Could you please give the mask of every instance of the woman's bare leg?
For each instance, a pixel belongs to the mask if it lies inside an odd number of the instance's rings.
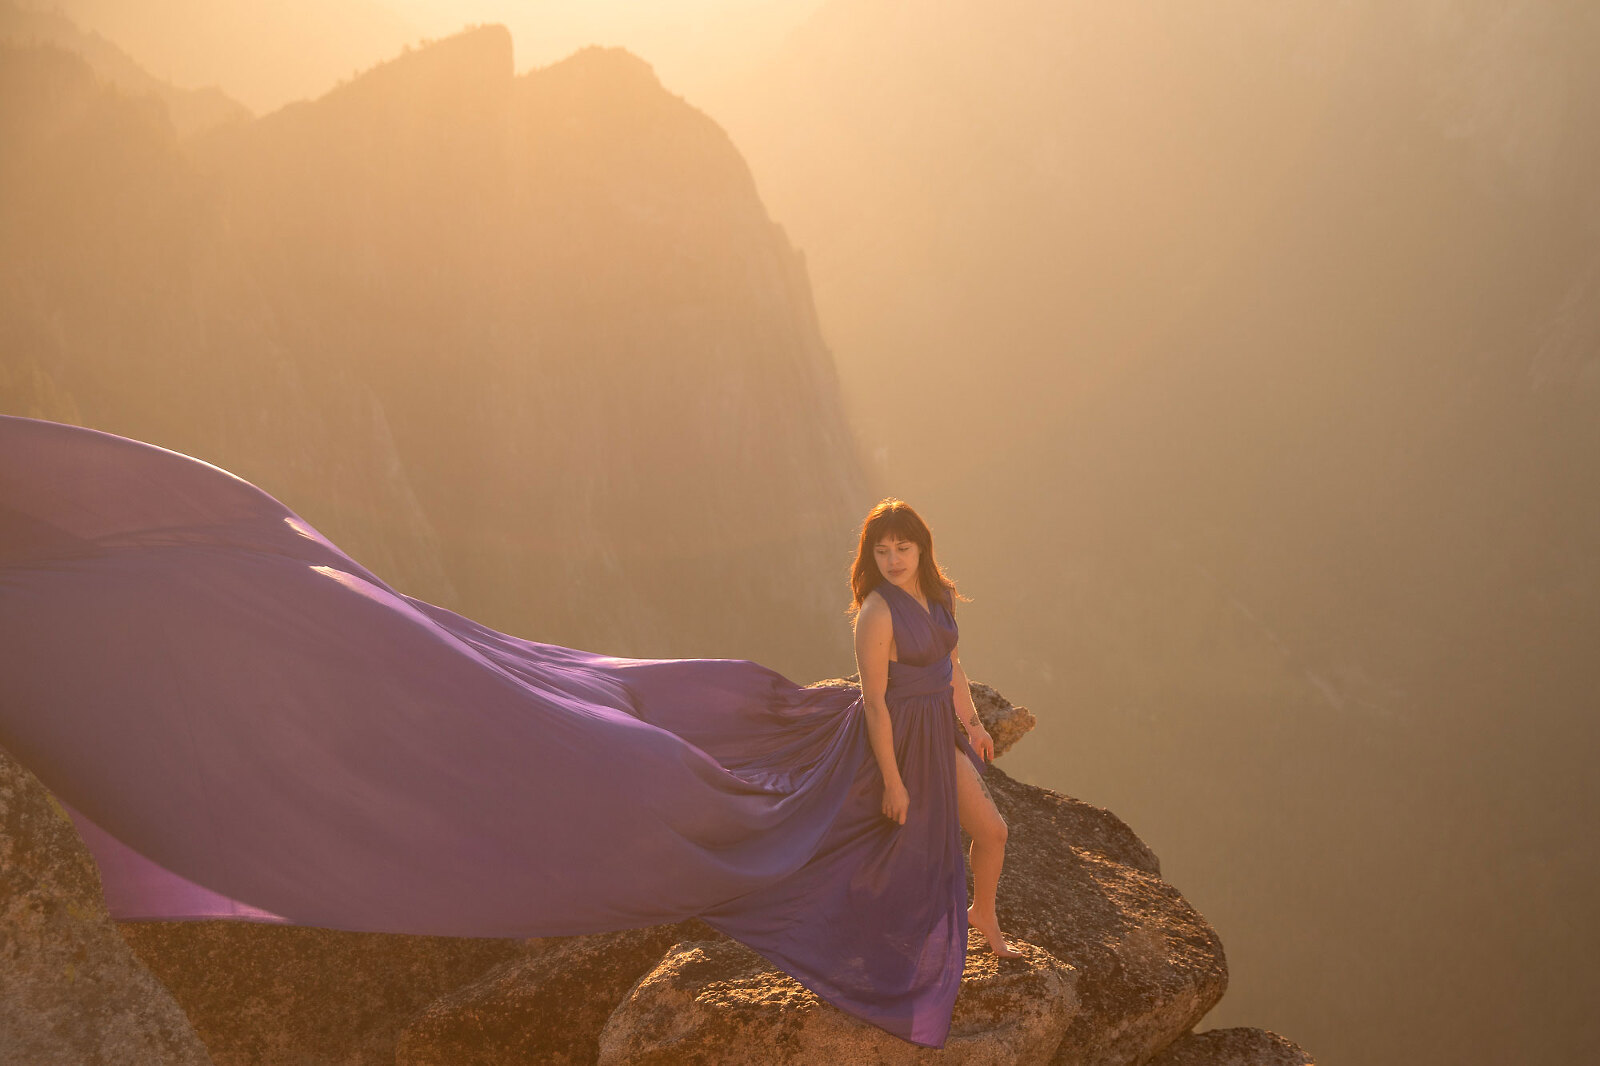
[[[996,911],[996,896],[999,877],[1003,865],[1007,828],[977,770],[965,753],[957,749],[958,809],[961,826],[972,838],[970,858],[974,882],[974,902],[968,910],[969,925],[982,931],[995,954],[1004,957],[1019,957],[1021,953],[1011,948],[1000,931]]]

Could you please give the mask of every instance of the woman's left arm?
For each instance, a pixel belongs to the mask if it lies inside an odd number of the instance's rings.
[[[994,742],[978,715],[971,693],[970,684],[954,647],[950,654],[952,669],[952,694],[958,717],[966,730],[969,740],[979,756],[988,761],[994,758]]]

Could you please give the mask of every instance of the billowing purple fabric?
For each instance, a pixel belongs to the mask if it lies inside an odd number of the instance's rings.
[[[485,937],[549,936],[640,927],[695,917],[754,948],[828,1001],[909,1041],[942,1047],[962,971],[968,922],[955,793],[956,757],[983,764],[954,726],[949,653],[958,638],[954,618],[886,583],[900,662],[891,664],[888,697],[897,757],[912,800],[904,826],[885,818],[859,688],[804,688],[753,661],[623,659],[515,638],[391,589],[268,494],[215,466],[135,440],[46,421],[0,415],[0,742],[69,806],[101,868],[108,905],[118,919],[236,918],[362,931]]]

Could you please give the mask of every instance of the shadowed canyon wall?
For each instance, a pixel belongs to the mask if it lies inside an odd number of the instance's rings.
[[[507,32],[486,26],[402,55],[317,99],[179,140],[158,98],[124,95],[60,48],[7,47],[0,62],[4,91],[4,343],[0,396],[5,409],[119,432],[214,461],[270,490],[395,586],[521,636],[621,654],[753,658],[800,677],[838,672],[851,653],[843,612],[852,525],[870,502],[800,259],[765,213],[743,161],[717,125],[662,89],[644,63],[618,50],[589,49],[558,65],[514,77]]]

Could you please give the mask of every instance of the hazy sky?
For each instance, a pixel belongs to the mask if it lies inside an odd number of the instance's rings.
[[[430,36],[447,34],[470,22],[501,22],[512,31],[517,70],[549,64],[588,44],[621,45],[650,62],[668,89],[691,97],[762,58],[822,4],[825,0],[680,0],[671,4],[655,0],[601,0],[597,2],[543,2],[535,0],[386,0],[386,5]]]

